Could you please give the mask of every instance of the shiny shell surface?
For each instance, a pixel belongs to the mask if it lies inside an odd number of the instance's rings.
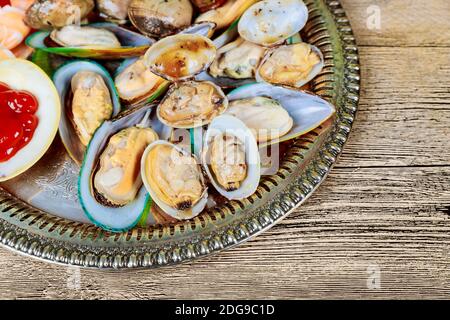
[[[250,7],[242,16],[238,26],[239,34],[246,40],[264,46],[273,46],[281,43],[301,30],[305,25],[308,19],[308,9],[302,0],[263,0]]]
[[[155,43],[145,54],[145,62],[152,72],[170,81],[182,81],[193,77],[208,68],[215,59],[217,49],[210,39],[200,35],[194,34],[178,34],[178,35],[167,37]]]

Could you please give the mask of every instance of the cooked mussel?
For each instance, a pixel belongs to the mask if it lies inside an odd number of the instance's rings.
[[[72,107],[70,111],[72,115],[71,120],[73,121],[76,131],[81,142],[85,146],[87,146],[93,134],[103,121],[109,119],[113,113],[113,108],[110,90],[107,86],[102,76],[98,73],[91,71],[83,71],[78,72],[72,77],[71,84],[71,89],[73,97],[71,102]]]
[[[156,75],[150,71],[145,64],[143,57],[134,59],[131,61],[127,61],[119,68],[117,76],[115,78],[115,84],[120,98],[128,105],[139,103],[145,101],[151,102],[160,95],[164,91],[168,84],[166,80]]]
[[[285,45],[269,50],[259,67],[257,71],[256,78],[259,82],[265,82],[277,85],[282,85],[296,88],[300,88],[318,75],[322,70],[324,66],[324,58],[320,50],[315,46],[302,42],[289,45]]]
[[[193,8],[191,2],[188,0],[131,0],[128,11],[129,17],[134,26],[144,34],[151,37],[162,38],[174,34],[187,27],[191,24],[193,16]]]
[[[199,214],[206,206],[208,194],[204,179],[202,174],[201,167],[196,157],[179,147],[165,141],[157,141],[150,145],[145,152],[142,158],[142,178],[146,187],[152,198],[163,211],[173,217],[179,220],[183,220],[192,218]]]
[[[127,204],[134,200],[142,184],[140,173],[140,160],[144,151],[147,146],[158,139],[158,135],[153,129],[139,126],[132,126],[122,130],[110,137],[109,141],[99,160],[98,169],[94,176],[94,187],[97,194],[97,200],[113,206],[122,206]]]
[[[50,37],[54,42],[63,47],[88,48],[103,48],[116,49],[122,47],[120,42],[114,33],[106,29],[84,26],[69,25],[51,32]]]
[[[315,129],[335,114],[335,107],[328,102],[318,96],[301,91],[286,88],[263,83],[257,83],[238,88],[229,93],[228,96],[230,103],[226,113],[234,116],[244,122],[258,139],[260,148],[298,137],[307,133]]]
[[[53,76],[53,80],[59,93],[62,105],[62,115],[59,130],[61,139],[69,154],[77,164],[81,164],[85,150],[93,134],[103,121],[117,115],[120,112],[121,108],[114,84],[107,71],[97,63],[89,61],[73,61],[64,65],[57,70]]]
[[[292,128],[294,123],[293,119],[283,107],[279,101],[269,98],[261,96],[261,97],[246,98],[232,101],[226,113],[234,116],[243,121],[253,133],[259,143],[261,143],[280,138],[288,133]]]
[[[93,23],[88,25],[76,26],[67,26],[60,29],[56,29],[52,32],[44,31],[37,32],[29,36],[26,40],[26,44],[32,48],[42,50],[49,53],[70,57],[85,58],[92,58],[105,60],[110,59],[118,59],[142,56],[148,49],[154,40],[125,28],[112,23]]]
[[[152,106],[142,105],[142,106],[126,112],[111,120],[107,120],[101,125],[92,138],[84,158],[78,182],[79,188],[79,198],[84,211],[91,221],[105,229],[117,232],[125,231],[135,226],[142,215],[146,214],[150,208],[150,199],[144,186],[143,188],[140,172],[141,168],[141,157],[148,144],[158,139],[158,133],[152,128],[150,115]]]
[[[223,91],[218,86],[211,82],[201,82],[190,81],[179,84],[173,84],[169,91],[158,107],[157,114],[161,122],[173,128],[193,128],[202,126],[208,124],[216,117],[223,113],[228,108],[228,101]]]
[[[58,28],[73,24],[78,24],[95,8],[94,0],[37,0],[27,9],[25,21],[29,26],[35,29],[47,29]]]

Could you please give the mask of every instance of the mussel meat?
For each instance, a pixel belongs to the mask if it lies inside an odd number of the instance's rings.
[[[95,174],[94,181],[94,186],[99,200],[113,206],[123,206],[135,199],[137,193],[142,186],[142,182],[140,174],[140,160],[144,151],[147,146],[158,139],[158,135],[152,128],[142,128],[137,126],[133,126],[122,130],[111,137],[107,146],[100,157],[98,170]]]
[[[44,29],[59,28],[68,25],[80,23],[95,7],[94,0],[37,0],[27,11],[25,21],[29,26],[35,29]]]
[[[71,114],[72,112],[72,119],[80,140],[84,146],[87,146],[93,134],[103,121],[111,117],[113,110],[112,102],[110,92],[101,75],[91,71],[80,71],[72,78],[71,85],[73,96]]]
[[[259,143],[279,138],[287,134],[292,128],[294,124],[293,119],[278,101],[265,97],[253,97],[255,98],[250,98],[232,101],[226,113],[235,116],[246,124],[253,133]]]
[[[121,48],[121,44],[115,34],[107,29],[97,28],[86,26],[80,26],[70,25],[59,29],[55,29],[50,35],[51,39],[59,45],[65,47],[80,47],[85,48],[89,47],[94,48]]]
[[[145,66],[143,56],[123,69],[115,78],[115,84],[120,98],[130,104],[138,103],[147,99],[166,83],[167,81],[153,73]]]
[[[223,91],[212,82],[200,82],[188,81],[179,85],[175,84],[171,88],[164,99],[159,106],[157,113],[161,122],[171,127],[178,128],[190,128],[199,127],[209,123],[216,117],[223,113],[228,108],[228,101]]]

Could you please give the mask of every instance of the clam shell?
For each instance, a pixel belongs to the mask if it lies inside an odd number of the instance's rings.
[[[145,55],[146,64],[150,68],[152,72],[170,81],[176,82],[186,80],[194,77],[209,67],[214,60],[216,55],[216,47],[210,39],[197,34],[179,34],[162,39],[152,45]],[[175,58],[175,52],[176,53],[178,61]]]
[[[68,63],[67,63],[58,69],[53,76],[53,80],[56,86],[61,102],[61,119],[59,127],[59,133],[62,141],[70,157],[79,165],[81,164],[85,152],[85,148],[80,141],[73,125],[69,117],[67,101],[67,94],[71,91],[70,82],[74,75],[80,71],[91,71],[101,75],[109,89],[113,106],[113,117],[119,114],[121,107],[117,92],[115,88],[114,83],[109,74],[103,67],[95,62],[89,61],[73,61]]]
[[[324,57],[320,49],[312,45],[304,43],[310,47],[312,51],[316,53],[320,59],[319,63],[315,65],[309,74],[306,78],[297,80],[293,87],[298,89],[308,83],[318,75],[323,69],[325,63],[324,61]],[[273,48],[268,51],[263,59],[260,64],[256,72],[256,78],[257,82],[265,82],[269,83],[269,81],[263,78],[260,72],[262,67],[273,55],[278,50],[285,48],[289,48],[290,46],[297,45],[302,42],[296,37],[291,40],[292,44],[284,45]],[[287,85],[289,84],[273,83],[275,85]]]
[[[208,176],[211,183],[220,194],[230,200],[238,200],[246,198],[256,192],[261,176],[261,169],[259,149],[255,139],[252,133],[244,123],[235,117],[228,115],[222,115],[222,116],[215,118],[209,127],[204,137],[202,155],[202,164]],[[238,137],[245,146],[245,150],[247,166],[247,176],[240,188],[234,191],[228,191],[221,186],[217,181],[210,167],[209,162],[210,145],[216,135],[226,133]]]
[[[187,124],[178,124],[170,123],[162,117],[160,110],[161,110],[161,106],[170,96],[175,90],[181,86],[185,86],[186,85],[190,86],[194,86],[201,83],[211,85],[223,99],[222,105],[217,108],[217,114],[219,115],[225,112],[228,106],[228,100],[226,96],[220,87],[215,84],[216,83],[206,81],[202,82],[191,81],[187,81],[180,84],[173,84],[167,93],[165,97],[158,106],[157,111],[157,115],[160,121],[166,125],[173,128],[184,129],[188,129],[198,127],[209,124],[214,118],[204,119],[192,119],[191,123]]]
[[[271,85],[262,83],[258,83],[241,87],[229,93],[228,98],[230,102],[236,100],[258,97],[268,97],[273,99],[279,101],[294,120],[294,126],[288,133],[279,139],[273,140],[260,144],[260,148],[277,143],[290,140],[305,134],[313,130],[332,117],[335,113],[335,107],[331,104],[318,96],[301,91]]]
[[[26,44],[30,47],[51,53],[68,57],[83,58],[108,59],[118,59],[134,57],[143,55],[154,42],[154,40],[137,33],[110,23],[94,23],[87,26],[98,28],[103,28],[109,30],[115,34],[123,46],[117,49],[99,48],[54,47],[49,47],[46,43],[50,33],[46,31],[39,31],[29,36],[26,40]]]
[[[81,169],[78,182],[78,193],[80,202],[85,213],[90,220],[96,225],[106,230],[114,232],[122,232],[131,229],[139,222],[140,218],[150,210],[151,200],[144,186],[140,189],[135,200],[125,206],[119,207],[111,207],[101,203],[96,200],[92,186],[92,178],[98,162],[99,157],[108,143],[110,137],[114,134],[126,128],[140,124],[148,119],[151,106],[143,105],[143,106],[126,112],[112,120],[105,121],[96,132],[91,140],[85,155]]]
[[[160,38],[172,35],[191,24],[193,16],[193,8],[191,2],[188,0],[131,0],[128,10],[128,15],[133,25],[142,33],[148,36]]]
[[[172,147],[186,155],[190,153],[184,149],[177,146],[171,143],[166,141],[161,140],[150,144],[144,153],[142,158],[141,165],[141,169],[142,179],[146,188],[153,200],[165,213],[178,220],[187,220],[193,218],[202,212],[206,206],[208,199],[208,193],[206,187],[203,195],[199,201],[189,210],[185,211],[181,211],[171,207],[159,198],[154,190],[148,180],[146,170],[146,161],[149,154],[151,150],[155,147],[159,145],[167,145]],[[192,156],[196,158],[193,154]]]
[[[239,34],[246,40],[260,45],[270,47],[284,42],[285,40],[299,32],[305,26],[308,19],[308,9],[302,0],[264,0],[252,5],[242,16],[238,25]]]

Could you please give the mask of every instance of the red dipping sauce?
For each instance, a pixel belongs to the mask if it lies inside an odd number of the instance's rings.
[[[38,109],[38,101],[30,92],[13,90],[7,85],[0,82],[0,163],[10,160],[13,156],[30,142],[38,125],[39,121],[35,114]]]

